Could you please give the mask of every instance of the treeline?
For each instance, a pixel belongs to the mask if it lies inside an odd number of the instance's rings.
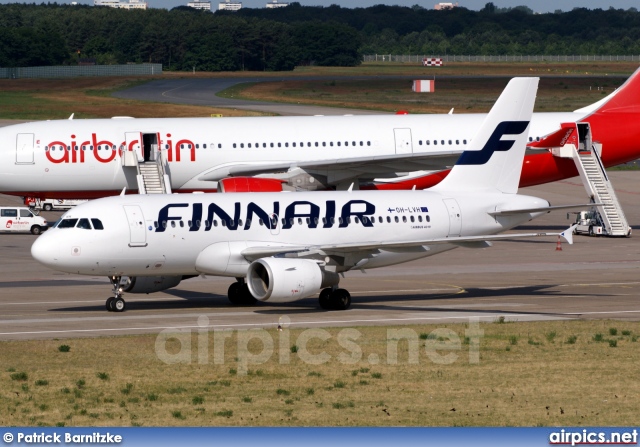
[[[223,71],[228,70],[292,70],[296,65],[307,64],[350,66],[359,64],[361,41],[355,29],[342,23],[317,21],[288,23],[259,18],[219,15],[184,7],[172,9],[124,10],[105,7],[75,6],[51,4],[34,5],[10,4],[0,6],[0,67],[75,64],[82,59],[95,59],[98,64],[123,64],[129,62],[145,62],[162,63],[167,70]]]
[[[0,66],[22,66],[76,64],[82,59],[95,59],[98,64],[120,64],[130,62],[162,63],[166,69],[211,71],[234,70],[290,70],[297,65],[307,64],[349,66],[360,64],[362,54],[462,54],[467,55],[614,54],[640,54],[640,13],[634,8],[627,10],[590,10],[581,8],[568,12],[534,14],[527,7],[497,8],[490,2],[480,11],[458,8],[442,11],[429,10],[416,6],[411,8],[379,5],[367,8],[307,7],[294,2],[288,8],[270,9],[243,9],[237,12],[221,11],[213,13],[182,7],[173,9],[123,10],[101,7],[59,5],[54,3],[38,5],[12,4],[0,5]]]

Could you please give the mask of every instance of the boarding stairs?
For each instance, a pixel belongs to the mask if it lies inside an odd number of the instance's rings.
[[[168,192],[165,183],[163,170],[161,164],[154,161],[149,162],[140,163],[138,167],[138,173],[137,177],[139,190],[139,193],[144,194],[165,194],[170,193],[170,186]]]
[[[597,211],[607,236],[618,236],[626,237],[631,235],[631,228],[626,218],[613,186],[606,172],[600,156],[602,149],[602,144],[592,142],[590,127],[588,123],[576,123],[578,134],[578,145],[568,144],[561,148],[551,149],[555,156],[572,157],[591,203],[596,203],[594,207]],[[554,150],[561,149],[561,151]]]
[[[135,151],[126,150],[123,154],[122,161],[123,166],[136,169],[136,180],[139,194],[172,194],[170,179],[166,172],[165,168],[167,164],[166,158],[166,154],[161,151],[157,150],[157,145],[153,144],[151,154],[153,154],[149,159],[145,160]]]

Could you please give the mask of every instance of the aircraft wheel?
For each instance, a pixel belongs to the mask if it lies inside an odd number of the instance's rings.
[[[247,283],[234,282],[236,283],[231,284],[228,290],[228,298],[231,303],[236,306],[249,306],[253,305],[258,301],[250,294]]]
[[[344,289],[336,289],[331,295],[331,299],[332,309],[337,310],[345,310],[349,308],[351,304],[351,297],[348,291]]]
[[[228,298],[232,305],[240,305],[241,303],[241,286],[242,284],[238,282],[234,282],[229,286],[228,291]]]
[[[124,299],[120,297],[116,298],[114,298],[112,302],[111,307],[114,312],[122,312],[124,311],[126,306],[125,303]]]
[[[112,311],[112,305],[113,301],[115,298],[113,297],[109,297],[106,301],[106,310],[110,312]]]
[[[322,309],[326,310],[330,310],[332,309],[331,302],[331,297],[332,289],[330,288],[326,288],[321,291],[321,292],[319,296],[319,304]]]

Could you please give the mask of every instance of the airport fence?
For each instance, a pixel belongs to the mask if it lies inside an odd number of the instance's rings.
[[[16,67],[0,68],[0,78],[8,79],[29,78],[63,78],[93,76],[122,76],[145,75],[158,75],[162,74],[162,64],[152,64],[146,63],[144,64],[108,65],[89,65],[67,66]]]
[[[390,62],[413,63],[421,63],[424,58],[441,58],[443,62],[549,62],[578,62],[601,61],[636,61],[640,62],[640,55],[474,55],[404,55],[377,54],[373,55],[363,55],[363,62]]]

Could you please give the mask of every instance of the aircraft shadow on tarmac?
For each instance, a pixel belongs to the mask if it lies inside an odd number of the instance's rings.
[[[519,286],[497,290],[481,288],[470,288],[461,293],[451,294],[442,294],[380,295],[352,297],[351,309],[412,312],[452,312],[482,314],[502,314],[559,315],[555,312],[525,311],[514,309],[500,309],[501,302],[486,304],[493,309],[480,309],[469,303],[469,308],[464,307],[465,302],[479,298],[522,297],[553,297],[562,298],[564,293],[557,290],[548,290],[558,286],[557,284],[546,284],[543,285]],[[231,307],[226,296],[222,295],[184,290],[169,290],[164,293],[177,299],[138,300],[129,296],[127,300],[127,311],[135,311],[205,309],[208,311],[216,309],[234,309],[264,315],[288,315],[333,312],[320,309],[316,297],[307,298],[296,302],[277,305],[266,303],[258,303],[254,305]],[[105,308],[104,304],[96,305],[56,308],[49,311],[56,312],[80,312],[103,311]],[[582,293],[586,297],[606,297],[607,293]],[[448,300],[440,304],[427,305],[434,300]],[[455,307],[451,307],[450,300],[456,300]],[[394,301],[402,304],[394,305]]]

